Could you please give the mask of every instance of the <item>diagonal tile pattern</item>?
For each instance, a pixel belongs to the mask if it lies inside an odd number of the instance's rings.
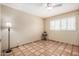
[[[76,46],[69,44],[64,43],[51,40],[43,41],[45,40],[39,40],[37,41],[23,45],[15,48],[13,48],[11,53],[5,53],[5,51],[3,52],[4,54],[4,56],[79,56],[79,46]]]

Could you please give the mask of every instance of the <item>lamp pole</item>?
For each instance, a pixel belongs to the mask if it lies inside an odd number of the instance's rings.
[[[10,48],[10,26],[8,26],[8,48],[6,52],[6,53],[10,53],[12,50]]]

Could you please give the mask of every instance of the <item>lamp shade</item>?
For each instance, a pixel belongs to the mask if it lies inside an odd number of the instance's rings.
[[[9,22],[7,22],[6,25],[8,27],[12,27],[12,24]]]

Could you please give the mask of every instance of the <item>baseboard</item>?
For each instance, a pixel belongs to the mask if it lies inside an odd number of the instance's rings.
[[[59,42],[71,45],[75,46],[79,46],[79,45],[71,44],[66,42],[56,41],[58,40],[53,40],[51,41]],[[50,38],[49,40],[51,40]]]

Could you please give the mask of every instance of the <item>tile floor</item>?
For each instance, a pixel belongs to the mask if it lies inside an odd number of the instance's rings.
[[[49,40],[45,41],[43,40],[39,40],[37,41],[23,45],[15,48],[13,48],[11,53],[5,53],[5,50],[4,52],[4,56],[79,56],[79,46],[75,46],[73,45],[60,42]]]

